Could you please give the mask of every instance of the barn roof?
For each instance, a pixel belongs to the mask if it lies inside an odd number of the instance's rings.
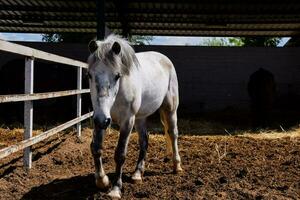
[[[170,35],[193,36],[244,36],[248,35],[255,36],[261,35],[266,36],[294,36],[300,34],[300,1],[296,0],[282,1],[284,0],[254,0],[242,3],[236,0],[203,0],[201,1],[191,0],[106,0],[104,5],[105,9],[105,23],[108,28],[116,32],[120,33],[124,30],[132,34],[143,35]],[[96,33],[97,21],[96,6],[96,0],[0,0],[0,32],[29,32],[48,33],[73,32]]]

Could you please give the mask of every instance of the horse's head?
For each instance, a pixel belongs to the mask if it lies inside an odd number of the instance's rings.
[[[88,60],[89,66],[88,72],[91,95],[94,111],[94,118],[95,126],[102,129],[106,129],[109,125],[111,121],[110,110],[115,100],[119,87],[119,81],[122,74],[118,56],[120,53],[121,47],[119,43],[115,42],[111,45],[107,44],[104,48],[109,48],[105,57],[100,57],[98,49],[100,45],[103,48],[104,45],[100,43],[96,41],[91,41],[89,44],[89,48],[92,54]]]
[[[106,40],[102,41],[94,41],[94,40],[89,43],[89,49],[91,53],[88,59],[88,71],[89,81],[91,93],[91,98],[93,106],[94,112],[94,122],[96,128],[105,129],[108,127],[111,121],[110,111],[115,101],[117,94],[119,90],[120,80],[124,76],[129,75],[130,69],[135,61],[134,51],[126,41],[118,37],[114,36],[109,36]]]

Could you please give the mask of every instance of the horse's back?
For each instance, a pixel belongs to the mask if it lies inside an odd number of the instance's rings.
[[[148,51],[146,52],[136,53],[137,58],[140,64],[139,70],[140,72],[145,74],[146,75],[145,79],[151,79],[151,82],[155,81],[159,81],[161,79],[170,81],[172,79],[176,79],[176,83],[177,81],[177,77],[175,69],[173,64],[169,58],[163,54],[153,51]],[[164,86],[169,86],[169,82],[167,85],[161,85]]]
[[[144,52],[136,54],[138,60],[140,64],[139,68],[138,73],[141,89],[141,107],[139,113],[142,116],[149,115],[156,111],[162,104],[167,94],[170,89],[170,81],[175,79],[176,85],[176,90],[178,90],[177,79],[174,67],[171,61],[164,55],[160,53],[152,51]]]
[[[136,53],[137,58],[141,64],[142,65],[145,63],[143,62],[147,62],[154,63],[156,62],[160,65],[156,65],[163,68],[168,71],[174,69],[174,67],[170,59],[166,56],[165,55],[158,52],[152,51],[148,51],[146,52]]]

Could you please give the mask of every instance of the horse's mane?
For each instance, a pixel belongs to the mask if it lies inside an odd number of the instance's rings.
[[[90,55],[89,60],[91,59],[91,56],[95,57],[101,60],[106,64],[114,68],[120,68],[122,74],[127,75],[129,74],[133,67],[138,67],[139,63],[135,54],[135,52],[128,41],[125,39],[119,36],[112,34],[102,41],[96,41],[98,47],[96,51]],[[118,55],[114,54],[111,50],[113,45],[116,42],[118,42],[121,48],[120,52]]]

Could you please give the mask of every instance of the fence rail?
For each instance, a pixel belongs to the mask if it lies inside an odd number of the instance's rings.
[[[69,121],[54,128],[39,134],[33,137],[31,137],[16,144],[9,147],[4,148],[0,150],[0,159],[1,159],[11,154],[23,149],[27,147],[29,147],[41,141],[46,139],[51,136],[59,132],[76,124],[92,116],[93,112],[89,112],[91,113],[88,113],[79,117]]]
[[[23,101],[39,100],[53,98],[69,96],[80,94],[88,93],[91,91],[88,89],[84,89],[80,90],[72,90],[53,92],[40,93],[26,94],[22,94],[4,95],[0,95],[0,103],[18,102]]]
[[[54,62],[68,65],[81,67],[83,68],[87,68],[87,63],[86,63],[72,59],[57,55],[43,51],[35,49],[21,45],[5,41],[4,40],[0,40],[0,50],[17,54],[32,58],[45,60]]]
[[[25,56],[25,83],[24,94],[18,94],[0,95],[0,103],[7,103],[24,101],[24,140],[14,145],[4,148],[0,150],[0,159],[18,151],[24,149],[24,165],[27,169],[32,167],[32,157],[31,146],[53,135],[74,125],[76,125],[77,131],[77,136],[81,137],[81,121],[85,120],[92,116],[94,112],[91,112],[81,115],[82,100],[81,95],[85,93],[89,93],[90,89],[82,89],[82,68],[87,68],[87,64],[83,62],[57,55],[35,49],[21,45],[1,40],[0,41],[0,51],[3,51],[17,54]],[[71,95],[77,95],[77,116],[73,119],[33,137],[32,135],[33,125],[33,101],[38,100],[68,96]],[[72,90],[51,92],[39,93],[34,93],[34,59],[40,59],[77,67],[77,90]]]

